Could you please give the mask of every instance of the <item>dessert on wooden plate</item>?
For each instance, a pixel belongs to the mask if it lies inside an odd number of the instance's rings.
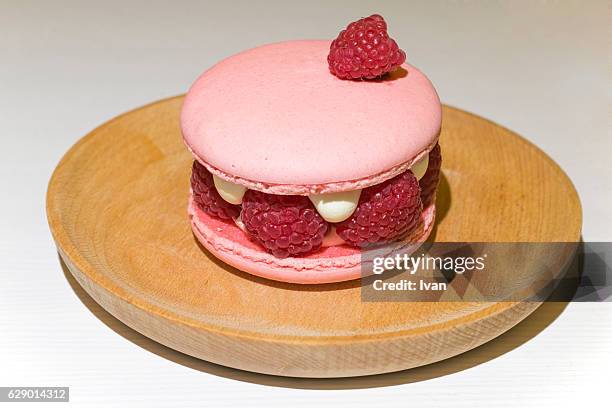
[[[200,76],[188,92],[181,113],[181,127],[184,140],[194,157],[189,208],[193,233],[212,254],[236,268],[265,278],[298,283],[323,283],[355,279],[361,275],[361,251],[366,245],[402,242],[407,248],[428,238],[435,219],[435,194],[439,176],[441,157],[438,141],[441,123],[441,105],[436,91],[425,75],[405,61],[406,55],[389,36],[384,18],[374,15],[350,24],[334,41],[291,41],[272,44],[245,51],[221,61]]]
[[[185,100],[182,96],[157,102],[116,117],[89,133],[65,154],[52,176],[47,196],[47,217],[59,254],[76,280],[104,309],[135,330],[173,349],[217,364],[273,375],[308,377],[344,377],[392,372],[439,361],[483,344],[516,325],[539,306],[540,301],[524,301],[515,290],[532,281],[551,287],[537,272],[542,270],[541,258],[526,257],[497,267],[483,277],[489,287],[512,291],[515,302],[457,302],[452,301],[366,302],[358,281],[305,287],[251,278],[228,265],[272,279],[303,283],[340,281],[359,276],[360,251],[372,241],[408,251],[429,234],[434,218],[433,204],[440,164],[438,137],[443,148],[446,172],[439,193],[435,238],[442,242],[579,242],[582,217],[579,198],[570,180],[548,156],[518,135],[483,118],[446,106],[440,137],[440,104],[431,83],[415,68],[404,63],[404,54],[388,39],[380,16],[349,26],[336,41],[296,41],[265,46],[231,57],[204,73]],[[558,279],[574,252],[561,250],[551,256],[548,279]],[[184,208],[189,196],[188,179],[193,156],[184,149],[177,123],[182,108],[183,137],[196,157],[190,202],[191,226]],[[474,355],[441,366],[444,374],[474,360]],[[191,229],[210,251],[203,251],[190,234]],[[496,354],[499,347],[492,345],[485,354]]]

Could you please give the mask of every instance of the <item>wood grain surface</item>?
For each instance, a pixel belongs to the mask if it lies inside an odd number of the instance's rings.
[[[96,129],[80,141],[63,157],[50,182],[47,197],[47,217],[59,252],[71,273],[92,298],[118,319],[148,337],[184,353],[219,364],[261,373],[309,377],[345,377],[391,372],[435,362],[472,349],[511,328],[539,306],[538,302],[418,302],[374,303],[361,301],[359,281],[309,286],[286,284],[259,279],[223,264],[203,249],[192,235],[186,210],[191,158],[182,143],[178,121],[182,97],[173,97],[124,114]],[[454,108],[444,107],[442,132],[443,172],[437,203],[437,224],[431,239],[438,241],[479,241],[578,242],[582,218],[579,200],[571,182],[555,163],[533,145],[508,130],[486,120]],[[499,271],[500,283],[513,280],[510,269]],[[560,254],[560,266],[568,261],[571,254]]]

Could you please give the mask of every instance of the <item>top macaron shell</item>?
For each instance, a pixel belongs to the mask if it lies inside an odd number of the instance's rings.
[[[271,44],[249,50],[225,59],[201,75],[188,92],[181,112],[181,126],[185,142],[196,158],[212,172],[221,178],[261,191],[278,194],[310,194],[352,190],[377,184],[406,170],[436,144],[441,124],[441,106],[437,93],[428,78],[414,67],[406,64],[383,80],[371,81],[342,80],[330,74],[327,63],[330,41],[293,41]]]

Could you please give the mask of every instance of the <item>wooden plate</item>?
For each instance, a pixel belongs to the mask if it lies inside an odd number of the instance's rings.
[[[191,158],[182,143],[178,121],[182,97],[175,97],[148,105],[115,118],[80,140],[61,160],[50,181],[47,198],[48,219],[59,253],[78,282],[100,305],[124,323],[152,339],[184,353],[222,365],[268,374],[307,377],[335,377],[367,375],[401,370],[445,359],[476,347],[508,330],[538,307],[537,302],[429,302],[369,303],[361,301],[359,281],[313,286],[285,284],[254,277],[223,264],[198,245],[193,236],[186,211]],[[575,190],[564,172],[540,150],[512,132],[486,120],[454,108],[444,107],[442,132],[443,174],[437,204],[437,227],[433,234],[436,241],[579,241],[581,227],[581,207]]]

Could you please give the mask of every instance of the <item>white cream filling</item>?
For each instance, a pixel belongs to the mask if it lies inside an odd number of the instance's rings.
[[[239,214],[237,218],[234,219],[235,224],[244,232],[246,233],[246,227],[244,223],[241,219],[241,214]]]
[[[358,204],[361,190],[355,190],[351,191],[322,194],[311,194],[308,196],[310,200],[314,205],[321,217],[327,221],[334,223],[343,221],[349,218],[355,210]]]
[[[246,193],[247,188],[241,185],[224,180],[215,175],[213,175],[214,184],[220,196],[226,201],[232,204],[241,204],[245,193]]]
[[[429,154],[427,154],[424,156],[415,163],[413,165],[410,169],[417,179],[418,180],[420,180],[425,174],[427,170],[428,166],[429,158]]]

